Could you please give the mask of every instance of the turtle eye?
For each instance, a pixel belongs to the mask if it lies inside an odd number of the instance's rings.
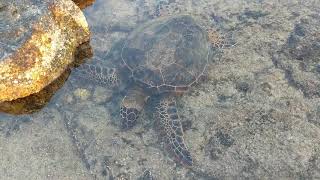
[[[108,69],[109,72],[107,73],[112,74],[115,72],[115,69],[113,68]]]
[[[90,64],[89,68],[91,72],[95,72],[95,66],[91,66]]]
[[[96,69],[96,73],[99,74],[102,72],[101,67],[97,66]]]

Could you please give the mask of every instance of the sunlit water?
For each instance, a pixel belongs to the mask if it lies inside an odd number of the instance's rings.
[[[142,24],[159,18],[189,14],[199,18],[198,24],[205,31],[228,37],[232,33],[232,46],[224,47],[210,59],[205,74],[205,79],[177,99],[186,143],[195,162],[191,167],[184,166],[167,153],[164,142],[160,140],[155,121],[150,114],[148,107],[142,113],[136,126],[129,130],[121,129],[119,110],[121,101],[126,92],[115,92],[111,89],[84,77],[80,77],[73,71],[67,80],[42,109],[30,114],[14,115],[0,112],[0,179],[168,179],[279,179],[283,178],[296,179],[320,179],[320,74],[320,49],[319,18],[320,6],[317,1],[273,1],[183,0],[179,1],[143,0],[98,0],[84,11],[92,32],[90,44],[94,54],[85,63],[103,67],[113,67],[113,53],[119,52],[129,34]],[[218,42],[213,35],[211,42],[213,46]]]

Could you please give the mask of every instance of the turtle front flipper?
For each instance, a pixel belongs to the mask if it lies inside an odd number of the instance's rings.
[[[183,164],[188,166],[192,166],[193,165],[193,161],[189,151],[188,150],[183,138],[183,131],[181,121],[177,111],[176,104],[176,100],[175,102],[174,98],[166,97],[168,98],[160,98],[156,106],[156,116],[160,123],[161,131],[161,135],[165,138],[166,144],[168,148],[170,153],[173,153],[176,158]]]
[[[111,87],[111,88],[114,87],[118,86],[119,80],[119,78],[116,69],[114,68],[103,67],[95,65],[89,64],[81,64],[80,66],[73,69],[73,71],[75,74],[77,76],[81,78],[87,79],[104,86]]]
[[[138,88],[132,88],[134,89],[129,89],[126,96],[123,99],[121,103],[120,111],[121,121],[121,125],[123,129],[129,129],[133,127],[136,124],[137,120],[138,119],[145,104],[147,96],[142,92],[144,91]]]

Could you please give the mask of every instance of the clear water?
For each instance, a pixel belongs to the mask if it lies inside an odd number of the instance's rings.
[[[205,80],[177,98],[177,105],[184,130],[185,141],[195,162],[190,168],[180,164],[167,151],[158,131],[157,124],[146,107],[134,128],[125,131],[120,128],[119,105],[124,94],[115,92],[92,80],[77,76],[76,72],[71,72],[66,81],[58,82],[54,92],[41,100],[35,97],[14,105],[16,111],[12,111],[13,104],[2,105],[0,116],[0,179],[315,179],[320,178],[320,47],[319,19],[320,3],[316,1],[279,1],[193,0],[98,0],[91,6],[86,8],[84,12],[92,33],[90,45],[94,55],[85,59],[85,63],[110,68],[113,64],[112,55],[131,32],[141,25],[153,19],[181,14],[190,14],[199,17],[199,23],[206,31],[228,37],[232,34],[233,47],[221,47],[221,52],[211,58],[205,73]],[[213,37],[211,43],[221,42]]]

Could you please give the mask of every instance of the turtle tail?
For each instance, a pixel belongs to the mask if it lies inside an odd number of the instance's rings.
[[[110,87],[114,87],[118,86],[119,81],[117,72],[115,68],[111,68],[103,67],[95,65],[89,64],[81,64],[80,66],[73,69],[74,72],[76,76],[87,79],[104,86]]]
[[[183,131],[182,126],[179,115],[178,114],[176,106],[176,102],[174,98],[168,97],[170,98],[161,98],[157,101],[156,106],[156,114],[157,120],[159,120],[162,136],[164,138],[168,151],[174,155],[177,159],[180,162],[184,165],[191,166],[193,165],[193,161],[190,153],[184,141],[183,136]]]

